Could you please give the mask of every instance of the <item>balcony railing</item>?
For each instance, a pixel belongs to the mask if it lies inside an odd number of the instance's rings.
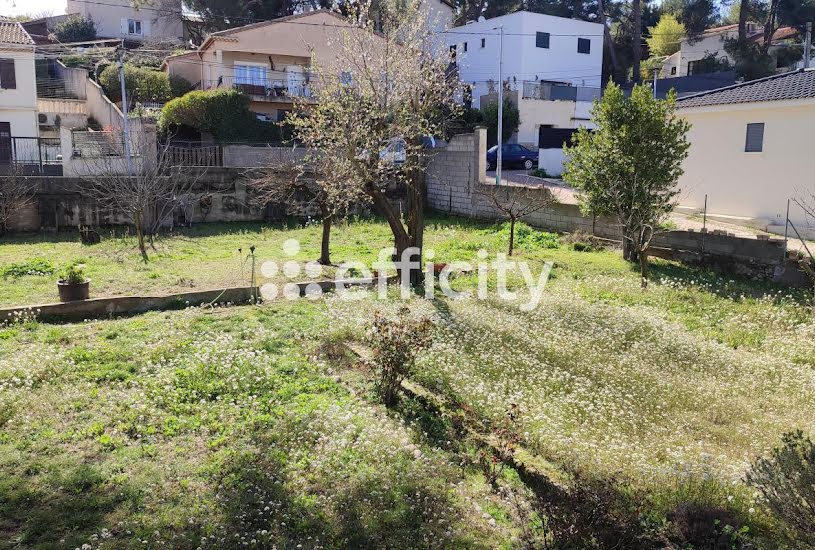
[[[0,175],[12,173],[20,175],[61,175],[62,169],[61,142],[59,138],[17,137],[0,136]]]
[[[301,74],[291,77],[289,73],[281,73],[279,78],[258,79],[254,78],[239,78],[228,76],[221,77],[216,80],[202,81],[202,89],[225,88],[234,88],[256,99],[265,99],[270,101],[281,100],[290,100],[294,98],[312,98],[312,86],[307,75]]]
[[[560,83],[533,81],[525,81],[523,84],[523,98],[528,99],[551,100],[590,102],[602,96],[602,89],[595,87],[572,86],[567,84]]]
[[[85,99],[86,93],[84,87],[84,83],[79,83],[72,79],[50,78],[40,77],[36,79],[37,93],[37,97],[51,99]]]

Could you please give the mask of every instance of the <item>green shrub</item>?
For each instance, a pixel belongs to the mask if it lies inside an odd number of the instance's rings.
[[[72,68],[90,68],[94,66],[94,62],[93,58],[89,55],[83,54],[76,54],[72,55],[68,55],[61,58],[61,62],[67,67]]]
[[[773,450],[769,458],[759,458],[752,466],[746,477],[747,483],[757,489],[770,510],[788,526],[794,547],[799,548],[815,548],[815,443],[800,431],[784,434],[781,446]]]
[[[166,73],[136,66],[125,63],[125,84],[129,102],[144,102],[149,101],[162,103],[170,100],[172,96],[170,81]],[[118,68],[114,63],[104,68],[99,75],[99,82],[108,97],[114,101],[121,101],[121,88]]]
[[[170,91],[172,98],[181,97],[194,89],[193,84],[184,78],[177,75],[169,75],[169,81]]]
[[[4,278],[18,278],[24,276],[47,276],[51,275],[55,272],[55,268],[49,261],[42,258],[36,258],[26,261],[13,263],[7,266],[4,266],[0,272]]]
[[[546,178],[550,177],[544,169],[540,168],[536,168],[529,172],[530,176],[542,178]]]
[[[84,271],[84,266],[80,264],[72,264],[65,267],[60,273],[60,281],[70,284],[79,284],[83,283],[87,280]]]
[[[57,25],[54,30],[54,34],[59,41],[63,43],[80,42],[94,40],[96,39],[96,31],[94,22],[90,18],[86,19],[78,15],[74,15]]]
[[[185,126],[213,136],[220,141],[280,142],[283,136],[280,125],[257,120],[256,116],[249,111],[249,98],[237,90],[229,89],[220,90],[193,91],[170,101],[163,107],[159,122],[159,130],[164,133],[171,132],[174,128]]]
[[[556,249],[560,247],[560,237],[555,233],[548,232],[533,228],[522,222],[517,222],[515,228],[515,237],[517,245],[532,248]],[[508,222],[502,225],[501,233],[505,234],[508,240],[510,231],[510,225]]]

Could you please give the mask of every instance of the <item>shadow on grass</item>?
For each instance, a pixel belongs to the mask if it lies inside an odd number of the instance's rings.
[[[44,484],[34,478],[36,474],[32,471],[30,477],[18,476],[5,476],[0,482],[0,548],[33,547],[37,548],[78,547],[87,542],[90,536],[109,525],[106,517],[128,501],[128,491],[120,487],[111,486],[96,468],[87,464],[80,464],[58,472]]]

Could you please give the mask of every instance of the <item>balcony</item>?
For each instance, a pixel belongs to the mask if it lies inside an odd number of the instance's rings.
[[[602,88],[575,86],[563,83],[548,82],[542,81],[525,81],[523,84],[523,98],[554,101],[563,101],[590,102],[602,96]]]
[[[287,103],[297,98],[302,99],[312,99],[312,85],[309,81],[310,75],[306,74],[281,72],[279,73],[272,73],[272,77],[265,79],[224,76],[217,79],[202,82],[202,89],[234,88],[249,96],[251,100],[256,101],[282,102]]]
[[[0,175],[8,175],[12,174],[25,176],[34,175],[62,175],[62,163],[61,144],[59,138],[17,137],[11,137],[7,135],[0,135]]]

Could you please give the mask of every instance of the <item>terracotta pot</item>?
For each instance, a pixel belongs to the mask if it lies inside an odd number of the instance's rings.
[[[81,300],[85,300],[89,298],[89,290],[90,280],[86,280],[85,282],[76,284],[68,283],[61,281],[57,281],[59,296],[61,302],[68,302]]]

